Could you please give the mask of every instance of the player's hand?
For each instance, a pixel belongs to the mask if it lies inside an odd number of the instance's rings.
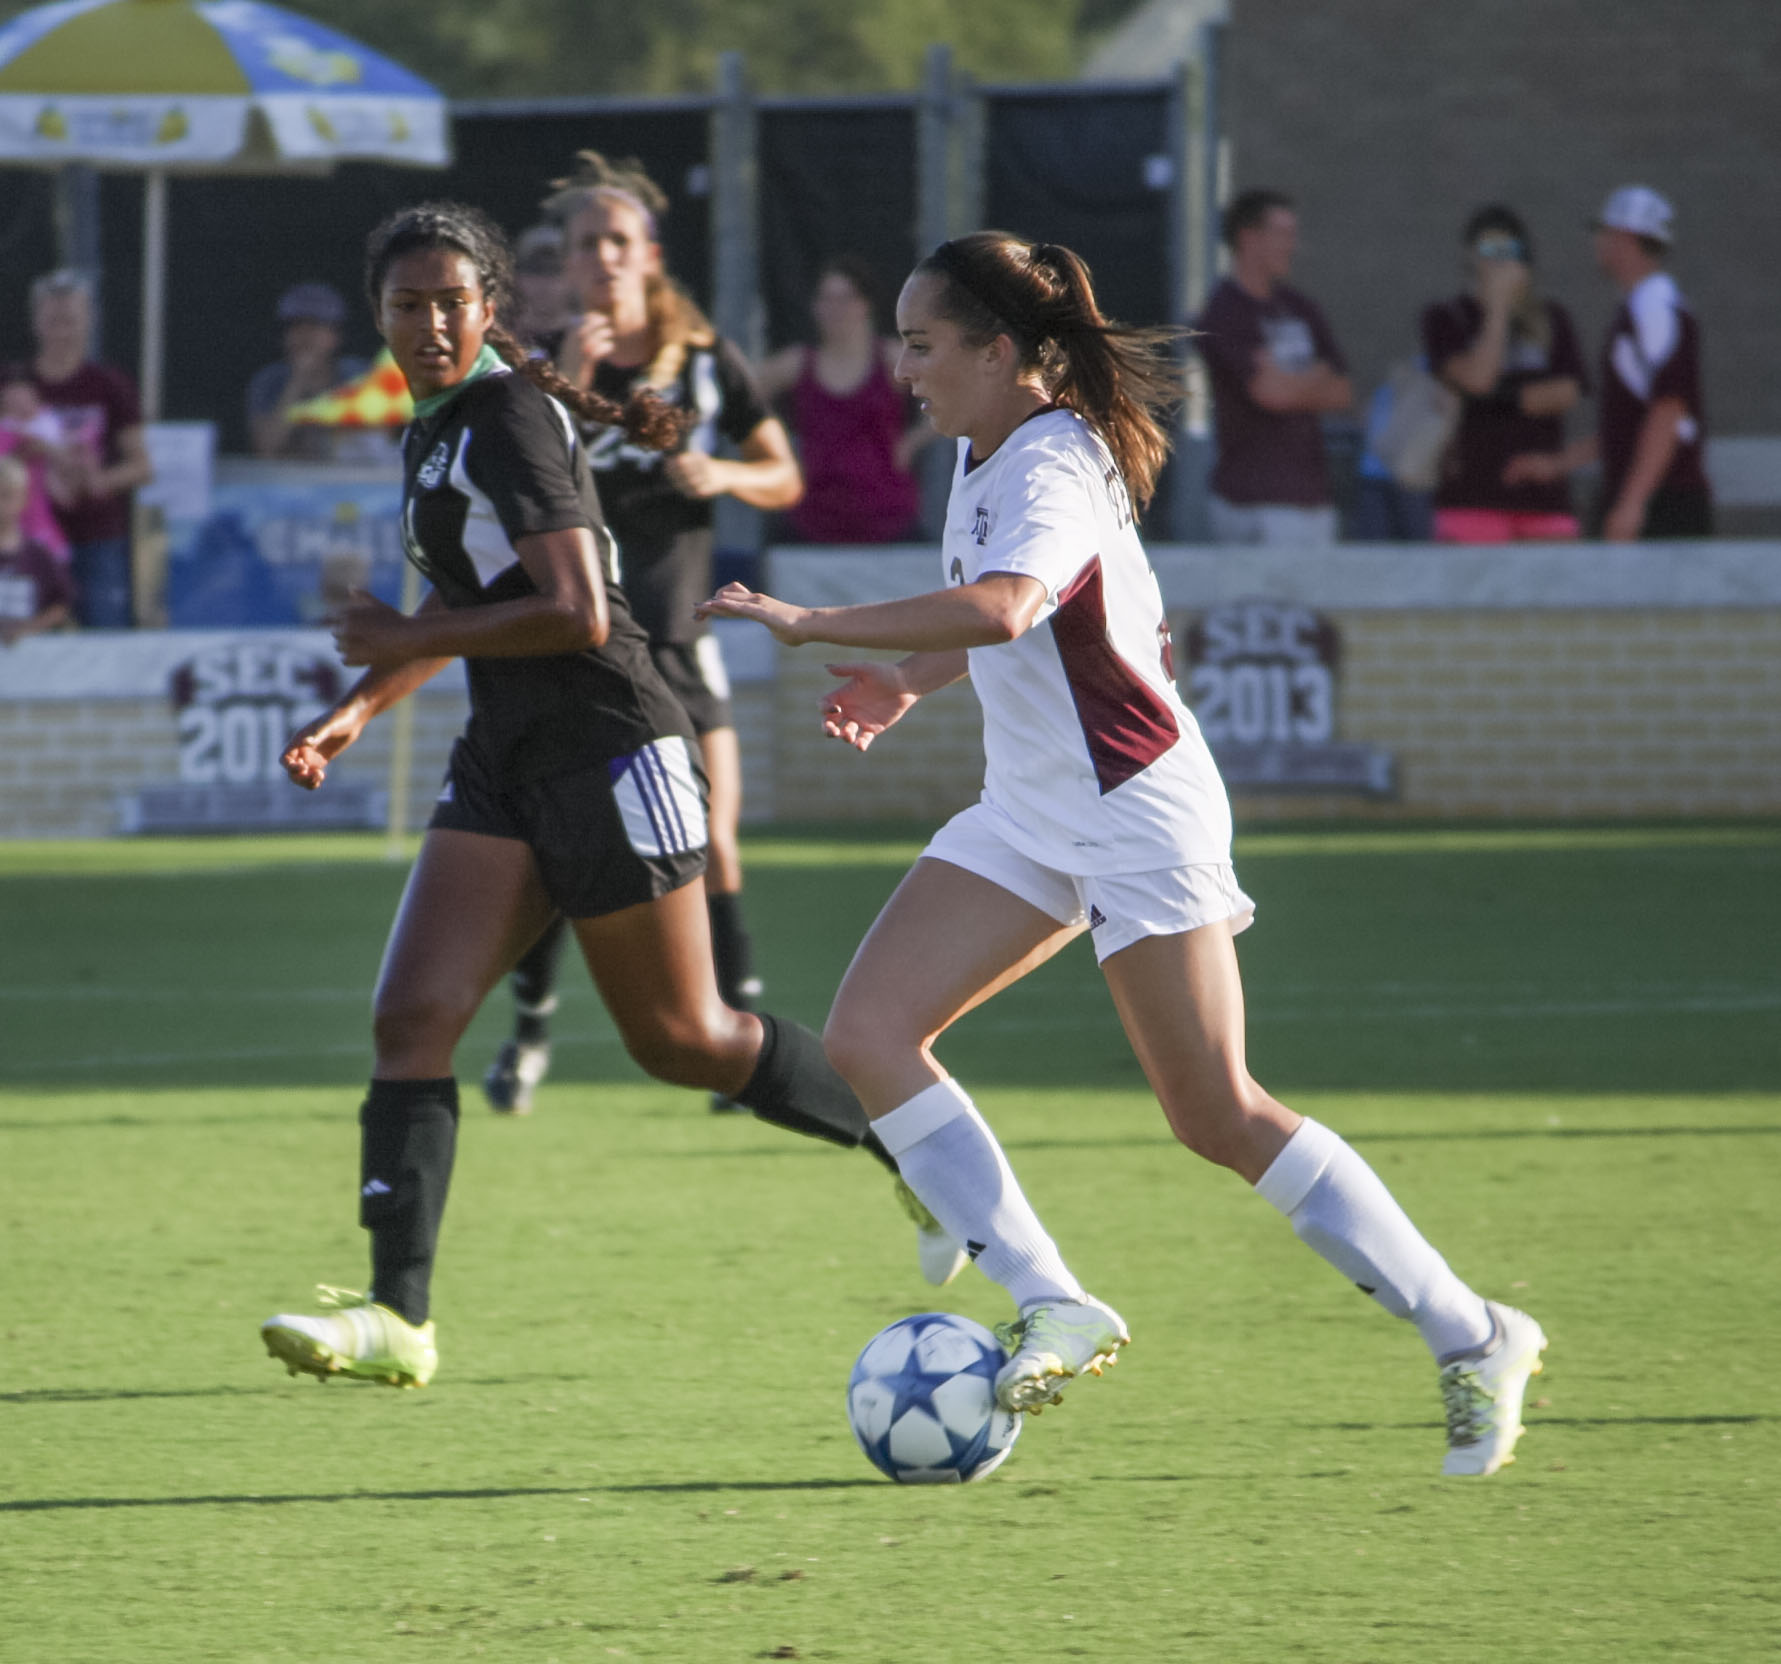
[[[1524,484],[1556,482],[1564,478],[1566,473],[1562,455],[1554,453],[1521,453],[1511,457],[1505,465],[1502,474],[1503,485],[1511,487]]]
[[[363,589],[352,589],[345,604],[323,621],[331,631],[342,662],[349,666],[396,666],[418,656],[410,649],[413,624],[409,616]]]
[[[822,727],[825,736],[836,738],[864,753],[875,738],[897,722],[920,697],[908,688],[900,667],[895,662],[880,662],[832,663],[825,666],[831,675],[841,679],[841,685],[828,691],[821,703]]]
[[[596,311],[582,314],[572,320],[563,335],[559,350],[559,369],[566,379],[585,390],[591,386],[595,369],[613,350],[616,336],[610,315]]]
[[[812,639],[809,630],[810,609],[795,607],[767,595],[751,591],[742,584],[731,582],[693,610],[696,619],[737,618],[758,622],[767,628],[778,641],[791,646],[801,645]]]
[[[683,495],[695,499],[708,499],[722,494],[726,486],[722,483],[723,466],[720,460],[702,452],[687,451],[665,457],[662,468],[663,475],[673,487]]]
[[[1531,281],[1530,268],[1522,261],[1489,259],[1478,262],[1478,297],[1481,305],[1487,309],[1507,310],[1519,300]]]
[[[350,711],[337,709],[326,713],[296,731],[288,740],[280,759],[281,765],[293,783],[305,789],[314,790],[321,785],[325,777],[328,763],[356,740],[363,726],[363,719]]]

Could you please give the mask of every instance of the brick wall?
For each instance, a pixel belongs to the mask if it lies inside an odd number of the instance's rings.
[[[1515,550],[1347,549],[1335,552],[1153,550],[1178,644],[1202,606],[1254,596],[1299,603],[1323,612],[1341,634],[1336,738],[1375,745],[1394,754],[1399,791],[1384,802],[1354,794],[1237,794],[1240,819],[1781,815],[1781,545],[1726,545],[1616,550],[1574,545]],[[810,647],[779,655],[774,803],[783,819],[941,818],[976,798],[983,777],[978,710],[966,684],[929,699],[863,757],[817,734],[814,715],[833,650]],[[933,555],[858,557],[778,553],[771,582],[779,594],[811,605],[916,592],[933,581]]]
[[[1349,547],[1323,554],[1162,548],[1152,552],[1179,644],[1204,609],[1256,598],[1311,608],[1340,634],[1334,739],[1381,748],[1394,758],[1397,794],[1384,800],[1353,794],[1237,794],[1239,819],[1712,816],[1781,815],[1781,544],[1611,548],[1584,545],[1480,551]],[[36,638],[0,657],[0,837],[108,836],[119,831],[119,795],[178,778],[177,715],[167,689],[168,667],[190,660],[197,636]],[[834,649],[777,650],[745,625],[729,639],[749,820],[942,819],[977,797],[983,769],[979,712],[968,682],[940,691],[863,755],[820,736],[816,715]],[[769,588],[812,605],[912,594],[934,583],[932,551],[884,552],[870,557],[803,550],[774,554]],[[409,825],[423,825],[466,706],[460,683],[447,675],[416,697]],[[336,781],[385,785],[395,724],[386,715],[336,767]]]
[[[1678,208],[1675,272],[1703,321],[1709,422],[1717,432],[1781,432],[1781,310],[1773,302],[1773,274],[1781,268],[1781,219],[1760,205],[1781,161],[1774,75],[1781,56],[1781,7],[1772,0],[1466,0],[1232,0],[1224,86],[1235,186],[1273,185],[1300,199],[1303,237],[1298,280],[1325,305],[1365,387],[1411,347],[1421,306],[1460,287],[1458,235],[1469,210],[1492,199],[1513,204],[1531,224],[1547,291],[1573,308],[1594,353],[1615,298],[1592,266],[1584,224],[1612,185],[1639,180],[1666,192]]]
[[[1345,646],[1338,695],[1339,736],[1378,745],[1396,756],[1400,795],[1383,804],[1356,797],[1238,796],[1237,813],[1248,820],[1323,815],[1370,818],[1728,816],[1781,814],[1781,611],[1700,610],[1401,612],[1333,612]]]
[[[120,799],[129,793],[178,780],[178,740],[175,713],[164,695],[144,698],[40,699],[0,698],[0,838],[81,838],[113,836],[120,830]],[[414,696],[414,735],[409,782],[409,826],[424,825],[438,791],[451,741],[462,726],[466,709],[461,693],[424,693]],[[372,724],[358,743],[330,770],[330,782],[387,786],[395,724],[388,716]]]

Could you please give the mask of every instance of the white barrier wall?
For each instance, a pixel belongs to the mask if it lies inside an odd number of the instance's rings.
[[[1221,754],[1241,818],[1601,817],[1781,814],[1781,543],[1704,543],[1622,546],[1581,544],[1469,549],[1423,546],[1344,546],[1328,552],[1162,547],[1151,552],[1172,624],[1177,673]],[[927,702],[863,756],[817,738],[814,714],[832,649],[781,650],[775,697],[774,802],[782,819],[941,817],[974,798],[982,776],[975,701],[962,684]],[[786,550],[773,554],[770,587],[783,598],[817,606],[914,593],[940,582],[933,551]]]
[[[1419,546],[1347,547],[1321,553],[1164,547],[1152,551],[1173,628],[1177,672],[1221,753],[1242,818],[1602,817],[1781,814],[1781,544],[1702,543],[1662,546],[1557,545],[1463,550]],[[284,736],[346,680],[324,631],[241,631],[60,634],[0,651],[0,837],[102,836],[210,815],[210,824],[382,824],[395,721],[379,719],[316,795],[288,787],[275,761]],[[934,696],[863,756],[818,735],[815,711],[835,649],[782,650],[754,626],[725,624],[719,632],[732,674],[750,820],[940,819],[977,795],[982,763],[975,699],[965,683]],[[830,605],[917,593],[940,580],[934,550],[783,550],[770,557],[769,587],[789,600]],[[407,824],[423,825],[466,708],[461,673],[453,668],[416,696]]]

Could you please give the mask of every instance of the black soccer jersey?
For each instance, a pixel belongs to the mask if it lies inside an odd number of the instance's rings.
[[[612,545],[572,417],[525,376],[499,370],[467,384],[443,408],[411,425],[404,439],[403,534],[408,556],[451,608],[492,604],[538,593],[516,552],[515,541],[527,535],[572,528],[588,528],[610,556]],[[652,665],[647,642],[606,559],[610,630],[605,644],[563,656],[466,659],[472,712],[467,736],[495,772],[516,780],[532,779],[628,754],[653,739],[672,734],[692,735],[686,717]]]
[[[663,453],[636,446],[617,428],[590,426],[584,431],[589,463],[598,481],[601,499],[619,546],[622,578],[638,619],[653,641],[682,643],[694,640],[705,629],[691,613],[712,590],[712,500],[691,498],[676,490],[662,472]],[[721,437],[738,445],[772,414],[740,352],[726,340],[713,347],[689,349],[681,371],[669,387],[654,390],[666,402],[691,412],[694,420],[681,449],[715,454]],[[645,373],[643,368],[622,368],[603,361],[595,369],[594,390],[623,406]]]

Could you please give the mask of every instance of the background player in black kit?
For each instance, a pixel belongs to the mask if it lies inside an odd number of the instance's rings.
[[[652,665],[646,637],[611,577],[612,544],[570,414],[618,425],[639,445],[673,443],[681,420],[658,401],[635,396],[622,405],[566,386],[546,362],[531,361],[495,321],[509,287],[509,258],[499,231],[477,211],[447,203],[408,208],[371,236],[366,281],[381,330],[417,401],[404,444],[403,528],[406,551],[434,587],[412,617],[360,592],[332,623],[344,662],[369,668],[335,708],[295,734],[281,760],[294,782],[313,789],[368,722],[460,656],[466,663],[472,708],[393,927],[375,993],[375,1069],[362,1111],[361,1223],[372,1233],[371,1291],[323,1290],[324,1314],[275,1316],[261,1330],[269,1350],[295,1372],[352,1374],[404,1386],[425,1385],[438,1362],[427,1304],[434,1249],[453,1165],[458,1109],[452,1050],[483,998],[555,914],[566,915],[629,1054],[658,1079],[730,1094],[766,1120],[852,1147],[866,1135],[864,1113],[806,1028],[725,1006],[714,973],[702,885],[706,844],[702,782],[687,716]]]
[[[705,883],[719,988],[730,1005],[748,1010],[759,991],[741,911],[742,872],[738,843],[742,788],[740,754],[719,646],[692,610],[712,592],[714,500],[727,494],[763,511],[789,508],[802,496],[802,481],[789,438],[758,388],[748,364],[665,272],[656,224],[668,201],[637,162],[614,163],[586,151],[544,206],[565,233],[565,271],[577,315],[550,348],[566,381],[620,404],[645,390],[686,415],[685,434],[666,450],[642,445],[610,421],[584,426],[583,435],[607,520],[618,542],[621,578],[637,620],[648,634],[654,662],[691,717],[709,784],[710,854]],[[485,1076],[485,1092],[496,1110],[524,1114],[549,1064],[548,1029],[564,929],[554,924],[520,962],[513,979],[517,1025]],[[725,439],[738,451],[734,458],[714,454]],[[713,1095],[713,1108],[737,1107],[722,1093]]]

